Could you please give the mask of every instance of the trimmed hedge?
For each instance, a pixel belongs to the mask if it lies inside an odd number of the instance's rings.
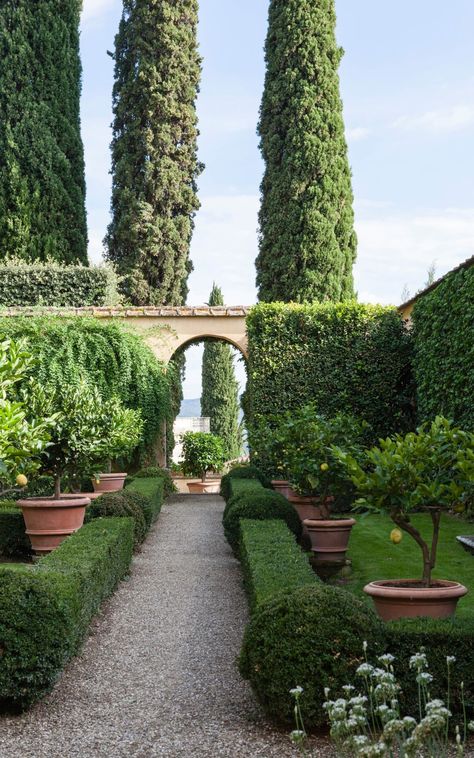
[[[240,524],[241,539],[240,544],[240,556],[244,578],[244,583],[252,611],[254,611],[271,597],[281,592],[288,592],[299,587],[316,584],[319,580],[309,564],[307,557],[296,544],[294,536],[282,521],[258,521],[243,519]]]
[[[420,421],[429,420],[440,414],[452,419],[462,428],[474,430],[474,265],[450,273],[432,291],[419,298],[413,309],[414,367],[417,389],[418,416]]]
[[[60,545],[54,552],[43,558],[34,566],[10,567],[0,566],[0,704],[3,709],[24,709],[43,696],[53,687],[68,659],[75,654],[86,635],[89,624],[101,603],[114,589],[127,572],[132,558],[133,542],[133,519],[101,519],[86,525]]]
[[[145,478],[134,479],[129,483],[127,483],[123,494],[130,502],[134,500],[137,503],[141,504],[144,511],[148,529],[156,521],[160,513],[165,497],[166,478]]]
[[[283,304],[279,303],[259,304],[252,309],[247,319],[249,346],[248,376],[249,382],[246,397],[246,410],[251,442],[252,424],[279,413],[296,408],[313,401],[321,414],[332,416],[339,412],[345,412],[366,420],[372,427],[375,438],[413,427],[412,339],[395,309],[351,302],[347,303]]]
[[[88,267],[76,265],[62,265],[56,262],[28,262],[16,259],[0,263],[0,307],[15,307],[26,306],[31,307],[43,305],[50,307],[74,307],[116,305],[119,299],[117,288],[117,278],[112,269],[104,267]]]
[[[248,465],[246,466],[238,466],[230,470],[227,474],[222,477],[220,491],[221,496],[227,501],[231,495],[231,485],[233,480],[245,480],[258,481],[264,487],[270,487],[270,482],[255,465]]]
[[[353,680],[355,669],[363,660],[362,641],[367,640],[371,650],[378,654],[384,647],[384,625],[365,604],[342,589],[317,583],[283,594],[276,595],[261,604],[247,626],[239,661],[240,672],[249,681],[258,699],[269,716],[278,723],[294,724],[293,702],[289,690],[299,685],[305,690],[300,704],[306,729],[321,727],[326,724],[326,715],[322,707],[325,700],[324,688],[329,687],[333,695],[339,694],[342,687]]]
[[[161,479],[163,483],[163,496],[166,498],[178,492],[177,488],[169,471],[155,466],[149,466],[138,471],[131,479],[131,481],[146,479]]]
[[[139,495],[140,502],[139,503],[133,495],[129,498],[125,491],[105,493],[91,503],[87,509],[85,521],[87,523],[99,518],[109,517],[120,518],[132,518],[134,526],[134,547],[137,548],[145,539],[148,529],[148,523],[151,523],[151,513],[145,514],[145,509],[150,507],[150,500]]]
[[[28,556],[31,552],[31,544],[25,532],[25,525],[22,513],[14,501],[0,501],[0,555],[7,557],[16,556]]]

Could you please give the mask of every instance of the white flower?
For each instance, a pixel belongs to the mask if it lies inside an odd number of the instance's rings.
[[[378,657],[378,661],[384,665],[384,666],[388,666],[392,663],[394,662],[395,658],[394,656],[388,653]]]
[[[428,684],[432,682],[433,680],[433,676],[427,672],[421,672],[417,675],[416,679],[417,683],[422,684]]]
[[[349,696],[351,692],[355,690],[355,687],[351,685],[346,685],[342,687],[342,691],[343,690],[345,695],[348,696]]]
[[[374,667],[371,664],[367,663],[362,663],[356,670],[356,674],[364,677],[371,676],[373,671],[374,671]]]
[[[364,640],[362,645],[364,653],[367,652],[368,645],[367,641]]]
[[[447,656],[446,659],[448,667],[451,664],[456,662],[456,657],[454,656]]]
[[[294,730],[289,734],[290,740],[294,743],[299,743],[301,742],[305,739],[306,735],[304,731],[300,730]]]
[[[292,696],[298,698],[300,697],[304,690],[303,689],[301,686],[297,686],[289,691]]]
[[[424,652],[420,652],[413,656],[409,660],[409,666],[412,670],[416,668],[420,672],[423,668],[427,668],[428,664],[426,656]]]

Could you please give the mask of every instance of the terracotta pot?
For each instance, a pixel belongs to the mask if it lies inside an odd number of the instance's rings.
[[[304,524],[310,536],[312,548],[311,549],[317,559],[329,562],[335,562],[340,563],[345,560],[352,528],[356,523],[355,519],[349,518],[348,519],[326,520],[321,519],[317,520],[305,520]]]
[[[364,587],[364,592],[372,596],[377,613],[385,622],[401,618],[414,617],[448,618],[454,615],[458,600],[468,592],[467,588],[456,582],[444,580],[435,580],[433,587],[420,587],[420,580],[406,579],[386,580],[372,582]]]
[[[295,494],[290,485],[288,480],[272,480],[271,484],[273,489],[277,492],[281,494],[288,499],[291,494]]]
[[[99,481],[92,479],[94,491],[99,493],[115,491],[119,491],[123,489],[127,473],[100,473],[98,476]]]
[[[320,507],[317,505],[318,499],[314,497],[302,496],[296,494],[294,495],[290,495],[288,499],[298,513],[299,517],[302,522],[306,519],[321,519],[322,515]]]
[[[90,505],[90,498],[79,495],[74,497],[65,497],[58,500],[50,498],[30,498],[18,501],[18,505],[21,507],[26,527],[26,531],[36,555],[44,555],[49,553],[57,547],[69,536],[83,525],[86,506]]]
[[[188,489],[191,494],[218,494],[220,490],[220,481],[208,481],[204,482],[200,481],[195,481],[193,482],[187,482]]]

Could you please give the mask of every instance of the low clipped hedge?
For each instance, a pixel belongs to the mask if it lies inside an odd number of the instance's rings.
[[[240,547],[240,556],[244,578],[244,584],[252,611],[254,611],[270,598],[281,592],[288,592],[303,586],[314,585],[320,581],[310,566],[307,558],[296,544],[294,536],[283,521],[257,521],[243,519],[240,525],[241,536]]]
[[[54,685],[68,659],[76,653],[87,632],[91,620],[103,600],[110,594],[129,569],[133,548],[133,519],[97,519],[86,525],[60,545],[56,550],[33,566],[0,566],[0,705],[3,710],[23,710],[47,693]]]
[[[303,687],[304,694],[300,701],[306,729],[313,729],[325,725],[326,717],[323,708],[325,687],[329,687],[333,695],[339,696],[342,686],[353,681],[355,669],[363,660],[362,641],[367,640],[372,651],[379,653],[384,649],[384,628],[382,623],[365,603],[341,589],[317,583],[282,594],[277,594],[261,604],[253,615],[246,629],[239,661],[240,672],[251,684],[253,690],[268,715],[277,723],[294,724],[293,701],[288,691],[297,686]]]
[[[0,504],[0,555],[7,557],[16,556],[20,557],[29,555],[31,552],[31,545],[25,531],[25,525],[22,513],[14,501],[2,501]]]
[[[134,545],[136,549],[144,540],[148,531],[147,518],[142,504],[137,502],[134,497],[128,498],[125,492],[111,492],[105,493],[91,503],[87,510],[85,522],[88,523],[95,519],[107,517],[124,518],[132,518],[134,527]]]
[[[173,494],[177,493],[177,488],[169,471],[155,466],[150,466],[142,469],[132,476],[132,483],[138,480],[148,479],[161,480],[163,484],[163,497],[166,498]]]
[[[262,474],[258,468],[252,465],[247,465],[245,466],[238,466],[230,470],[226,475],[222,477],[220,491],[221,496],[227,501],[231,496],[232,492],[231,488],[234,480],[249,480],[254,482],[257,481],[264,487],[269,487],[271,482]]]
[[[164,500],[170,494],[170,489],[165,477],[148,477],[135,478],[128,484],[123,492],[126,497],[130,499],[135,499],[135,502],[141,503],[144,510],[148,528],[156,521],[161,511]]]

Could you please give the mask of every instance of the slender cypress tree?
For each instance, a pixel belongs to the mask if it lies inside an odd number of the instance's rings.
[[[220,436],[224,441],[227,456],[229,460],[235,459],[241,454],[242,442],[239,425],[239,387],[235,377],[234,364],[234,359],[230,345],[220,342],[209,342],[205,344],[202,368],[202,386],[201,409],[202,415],[211,419],[211,432]],[[210,296],[209,305],[214,306],[224,305],[223,295],[219,287],[215,283]]]
[[[344,129],[338,72],[342,51],[337,45],[335,34],[336,18],[333,0],[270,0],[269,27],[266,45],[267,71],[259,125],[262,152],[266,166],[262,187],[262,202],[260,214],[260,249],[257,261],[257,281],[260,299],[265,301],[344,300],[354,297],[352,270],[357,243],[353,225],[353,198]]]
[[[85,202],[84,154],[80,131],[81,64],[79,54],[79,25],[82,0],[16,0],[0,4],[0,256],[17,256],[27,259],[44,259],[50,257],[66,263],[79,262],[87,263],[87,234]]]
[[[201,168],[197,158],[197,121],[195,103],[199,87],[201,63],[197,48],[198,0],[124,0],[123,14],[115,45],[115,84],[113,94],[114,117],[112,151],[113,192],[112,197],[112,219],[106,239],[107,256],[125,277],[125,292],[134,304],[181,304],[186,300],[188,275],[193,268],[188,257],[194,222],[194,215],[199,206],[196,191],[196,180]]]

